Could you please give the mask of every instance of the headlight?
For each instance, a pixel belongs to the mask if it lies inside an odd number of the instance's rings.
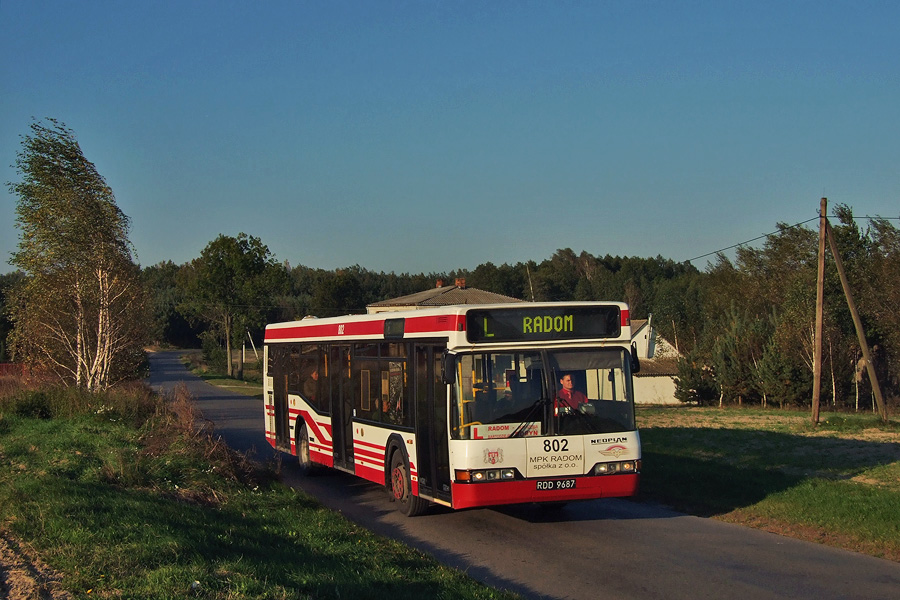
[[[456,470],[455,477],[458,482],[485,482],[508,481],[517,479],[517,470],[513,468],[505,469],[466,470]]]
[[[636,473],[640,471],[641,460],[631,460],[629,461],[610,462],[598,463],[594,466],[592,473],[595,475],[622,474]]]

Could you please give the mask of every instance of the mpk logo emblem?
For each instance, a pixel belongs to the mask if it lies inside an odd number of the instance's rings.
[[[499,448],[495,450],[491,450],[486,448],[484,450],[484,464],[498,464],[503,462],[503,456],[502,449]]]

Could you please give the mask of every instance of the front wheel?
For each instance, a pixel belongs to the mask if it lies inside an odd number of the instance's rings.
[[[423,513],[429,504],[417,496],[413,495],[411,488],[411,482],[408,465],[401,451],[395,451],[392,457],[391,464],[391,495],[392,501],[398,502],[398,509],[407,516],[416,516]]]

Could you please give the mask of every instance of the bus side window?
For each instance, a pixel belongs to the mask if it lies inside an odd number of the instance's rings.
[[[397,361],[389,361],[387,375],[387,395],[383,394],[383,415],[386,422],[397,425],[409,425],[407,404],[405,396],[406,385],[405,362]]]
[[[289,357],[288,382],[288,394],[300,394],[300,376],[301,372],[300,361],[300,349],[297,345],[290,346]]]
[[[275,364],[275,354],[278,352],[275,352],[273,347],[266,343],[265,347],[265,351],[267,370],[267,377],[273,377],[274,370]]]
[[[318,363],[318,352],[316,346],[305,345],[302,349],[296,368],[297,377],[299,378],[299,389],[297,393],[300,393],[305,400],[318,410],[321,405],[322,399],[318,387],[319,372]]]

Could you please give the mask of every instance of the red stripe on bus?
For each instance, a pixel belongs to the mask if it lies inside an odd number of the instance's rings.
[[[376,483],[384,484],[385,472],[376,470],[366,466],[357,464],[357,469],[356,474],[364,476],[367,479]],[[417,469],[415,468],[413,463],[410,463],[410,470],[409,474],[412,494],[417,496],[419,493],[419,486]],[[389,482],[385,484],[389,487],[390,483]],[[361,473],[361,470],[366,473],[366,474]],[[371,476],[374,472],[375,476]]]
[[[310,411],[300,411],[304,422],[311,431],[312,435],[318,439],[321,440],[326,437],[331,439],[332,435],[332,429],[330,424],[321,424],[314,420]]]
[[[404,330],[405,333],[417,333],[450,332],[465,331],[465,315],[441,315],[439,316],[415,317],[409,317],[405,319]]]
[[[354,455],[358,457],[364,457],[369,460],[376,461],[382,463],[384,462],[384,451],[375,451],[355,446],[354,451]]]
[[[313,451],[322,453],[326,453],[331,454],[333,451],[332,447],[326,444],[319,444],[310,442],[310,451],[313,452]]]
[[[334,459],[333,454],[329,453],[317,452],[311,446],[310,451],[310,457],[312,461],[322,464],[328,467],[334,467]]]
[[[355,474],[364,479],[380,485],[385,485],[385,475],[384,471],[357,463],[355,466]]]
[[[384,329],[383,321],[364,321],[362,322],[354,322],[302,325],[277,328],[267,328],[265,338],[266,342],[288,339],[351,336],[366,336],[383,335]]]
[[[358,464],[361,463],[368,465],[374,465],[383,469],[384,465],[384,460],[383,456],[379,456],[371,453],[359,452],[355,452],[354,457]]]
[[[355,438],[354,443],[357,448],[362,448],[371,449],[375,450],[379,452],[383,455],[386,448],[384,445],[379,444],[375,444],[361,440]]]
[[[384,336],[384,319],[370,321],[349,321],[341,323],[298,325],[283,327],[271,327],[266,329],[265,341],[269,342],[293,339],[326,338],[333,338],[363,336]],[[433,315],[422,317],[406,317],[404,325],[404,333],[429,333],[465,331],[465,315]]]

